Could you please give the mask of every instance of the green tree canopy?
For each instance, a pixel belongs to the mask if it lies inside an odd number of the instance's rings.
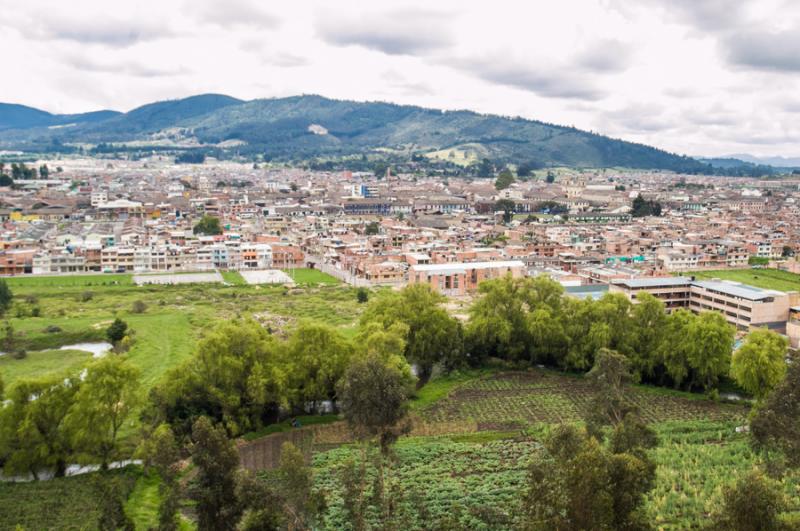
[[[198,520],[198,530],[203,531],[232,531],[236,529],[242,513],[242,507],[236,491],[239,465],[239,455],[233,444],[228,438],[224,427],[220,426],[215,427],[207,417],[199,417],[194,423],[192,431],[192,441],[189,448],[193,463],[198,472],[189,489],[190,497],[195,501]]]
[[[219,218],[208,215],[203,215],[193,229],[193,234],[212,235],[218,235],[223,233]]]
[[[290,386],[294,394],[294,402],[303,409],[306,403],[315,403],[325,400],[336,401],[336,385],[343,375],[352,356],[353,350],[349,342],[336,330],[326,325],[303,323],[295,330],[288,341],[288,354],[291,366],[288,372],[290,379]]]
[[[614,453],[584,431],[573,426],[561,425],[546,440],[544,450],[534,458],[529,467],[526,488],[522,502],[522,529],[539,531],[555,529],[567,531],[594,529],[647,529],[643,498],[653,488],[655,477],[655,465],[640,451]]]
[[[731,375],[742,388],[760,400],[766,397],[785,376],[786,372],[786,358],[788,350],[788,341],[785,337],[766,329],[758,329],[749,333],[746,337],[743,345],[733,353],[731,365]]]
[[[795,359],[788,367],[783,379],[756,410],[750,424],[753,447],[768,454],[777,452],[793,467],[800,467],[800,404],[800,362]]]
[[[689,324],[685,340],[688,344],[688,361],[694,377],[694,384],[708,390],[714,386],[721,376],[728,374],[735,335],[735,330],[720,312],[708,311],[702,313]]]
[[[780,484],[756,470],[754,470],[740,478],[734,485],[725,489],[723,505],[717,514],[712,529],[722,531],[779,531],[784,528],[779,519],[779,513],[787,508],[786,500],[781,489]]]
[[[411,392],[406,376],[397,368],[387,364],[377,356],[369,356],[351,364],[338,386],[341,408],[347,423],[358,437],[378,437],[383,453],[387,452],[390,445],[399,435],[398,430],[402,430],[401,422],[405,417]]]
[[[195,420],[200,416],[208,416],[216,422],[223,422],[230,434],[237,435],[257,428],[276,419],[279,407],[289,405],[288,377],[285,350],[264,328],[254,321],[231,321],[220,324],[199,341],[194,356],[168,373],[164,381],[151,392],[152,409],[149,414],[152,423],[168,422],[179,437],[187,436]]]
[[[7,283],[4,279],[0,279],[0,317],[4,315],[5,313],[10,307],[13,300],[13,294],[9,287]]]
[[[402,323],[408,329],[405,338],[405,356],[409,362],[417,365],[421,384],[427,381],[435,365],[442,362],[448,370],[461,364],[463,357],[463,334],[461,324],[440,307],[445,298],[424,284],[411,284],[398,293],[391,293],[375,299],[370,303],[361,318],[362,327],[376,321],[387,329],[398,323]]]
[[[109,341],[113,344],[117,344],[126,336],[128,329],[127,323],[119,318],[116,318],[108,328],[106,331],[106,335]]]
[[[506,168],[499,174],[495,182],[495,188],[499,191],[509,188],[515,181],[514,177],[511,171]]]
[[[0,406],[0,456],[5,455],[5,471],[10,474],[31,473],[35,478],[42,469],[52,469],[57,477],[63,477],[69,459],[73,453],[72,434],[66,420],[81,384],[78,377],[66,378],[60,376],[17,381],[10,389],[8,398],[11,403],[6,407]]]
[[[87,453],[100,459],[105,469],[117,451],[117,441],[120,429],[131,412],[135,410],[139,402],[139,369],[127,362],[120,356],[109,355],[89,365],[84,379],[75,397],[75,403],[65,421],[71,428],[76,446]]]

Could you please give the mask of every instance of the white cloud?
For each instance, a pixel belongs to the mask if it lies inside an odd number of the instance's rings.
[[[720,155],[744,151],[759,155],[800,156],[799,97],[800,4],[786,0],[642,0],[563,0],[559,2],[521,2],[514,0],[384,0],[366,5],[358,0],[259,1],[255,0],[142,0],[125,3],[100,1],[0,0],[0,47],[4,71],[26,81],[0,85],[0,101],[23,103],[56,112],[79,112],[105,108],[127,110],[150,101],[215,91],[246,99],[316,93],[341,99],[382,100],[433,107],[521,116],[575,126],[692,155]]]

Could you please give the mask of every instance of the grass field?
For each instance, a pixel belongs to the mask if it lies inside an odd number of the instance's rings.
[[[800,275],[784,271],[773,269],[733,269],[729,270],[696,271],[684,274],[687,275],[693,275],[699,280],[708,280],[716,278],[744,283],[765,289],[770,289],[782,291],[800,291]]]
[[[225,282],[234,285],[238,286],[242,286],[247,284],[246,282],[240,273],[236,271],[222,271],[221,274]]]
[[[333,285],[341,283],[338,279],[328,274],[315,269],[305,268],[300,268],[298,269],[284,269],[283,271],[292,278],[295,283],[300,285],[307,284],[305,285],[313,284]]]
[[[132,285],[132,274],[88,274],[86,275],[31,276],[10,277],[5,279],[8,284],[11,288],[61,288],[106,286],[123,285]]]
[[[5,382],[11,383],[19,379],[41,377],[57,374],[78,372],[80,368],[92,359],[92,355],[84,351],[72,350],[48,350],[42,351],[29,352],[24,360],[17,360],[8,355],[0,357],[0,374]]]
[[[160,380],[163,374],[189,357],[203,333],[222,320],[240,317],[255,317],[280,333],[280,327],[290,328],[301,321],[324,323],[342,328],[344,333],[352,335],[353,327],[364,305],[358,304],[354,289],[340,285],[309,285],[301,289],[288,289],[282,286],[249,286],[230,281],[231,285],[156,285],[136,286],[125,276],[88,275],[77,277],[68,276],[15,278],[11,288],[14,294],[14,305],[7,315],[15,332],[16,348],[25,348],[29,355],[20,361],[10,356],[0,356],[0,372],[7,387],[18,379],[70,372],[74,374],[92,360],[91,355],[78,351],[59,351],[59,347],[87,341],[105,341],[105,330],[116,316],[125,320],[133,331],[134,342],[125,356],[140,369],[143,397]],[[139,436],[138,416],[134,415],[123,427],[122,433],[124,448],[133,448]],[[326,280],[318,272],[304,273],[309,281]],[[144,303],[145,312],[134,313],[133,304],[136,300]],[[41,312],[37,318],[31,316],[34,306]],[[111,284],[99,284],[100,280],[110,280]]]

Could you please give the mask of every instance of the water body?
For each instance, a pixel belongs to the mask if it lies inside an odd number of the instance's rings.
[[[83,465],[77,464],[73,464],[66,467],[65,477],[75,476],[98,471],[101,469],[101,464],[95,464]],[[35,480],[31,474],[15,476],[5,476],[0,473],[0,482],[29,482]],[[114,469],[123,468],[130,465],[142,465],[142,460],[132,459],[134,460],[128,460],[113,462],[109,464],[109,470]],[[38,477],[40,481],[46,481],[54,478],[54,474],[52,470],[43,470],[38,472]]]
[[[113,347],[109,342],[87,342],[85,343],[79,343],[71,345],[65,345],[60,347],[59,350],[76,350],[85,351],[91,353],[94,358],[100,358],[105,356]]]

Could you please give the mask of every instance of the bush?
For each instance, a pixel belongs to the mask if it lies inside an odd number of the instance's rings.
[[[139,314],[143,313],[147,310],[147,306],[144,302],[140,300],[137,300],[133,302],[131,311],[134,313]]]
[[[128,327],[127,323],[118,318],[107,328],[106,333],[107,337],[112,344],[115,344],[122,340],[126,335]]]
[[[63,331],[62,328],[56,325],[48,325],[43,331],[50,334],[55,333],[59,333]]]
[[[362,287],[357,290],[357,299],[359,303],[364,303],[368,302],[369,298],[369,293],[367,289]]]
[[[24,349],[18,349],[12,353],[12,357],[15,359],[19,360],[24,359],[27,357],[27,351]]]
[[[34,317],[40,317],[41,315],[41,308],[37,306],[36,306],[31,309],[31,316]]]
[[[80,302],[87,302],[93,299],[94,295],[95,294],[91,291],[85,291],[80,294],[79,298]]]

